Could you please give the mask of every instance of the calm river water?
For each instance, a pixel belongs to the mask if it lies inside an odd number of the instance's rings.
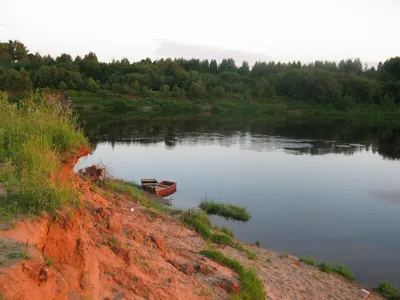
[[[78,168],[101,162],[110,168],[114,176],[139,182],[141,178],[148,177],[178,181],[178,191],[171,196],[174,208],[189,208],[197,206],[203,198],[245,206],[253,216],[249,223],[229,222],[213,217],[215,225],[224,225],[233,230],[239,239],[251,243],[259,240],[262,246],[299,256],[313,256],[317,262],[325,261],[331,264],[341,264],[351,268],[359,283],[374,287],[382,280],[387,280],[394,286],[400,285],[400,160],[400,129],[392,125],[374,125],[356,124],[344,121],[311,123],[227,121],[206,120],[172,121],[121,120],[112,122],[87,122],[86,130],[95,148],[94,154],[80,161]]]

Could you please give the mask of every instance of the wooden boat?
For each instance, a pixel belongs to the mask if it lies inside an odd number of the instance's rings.
[[[141,184],[143,189],[152,193],[155,193],[155,188],[158,183],[159,182],[155,179],[141,179]]]
[[[155,194],[158,196],[162,197],[166,197],[176,192],[176,188],[177,184],[176,182],[168,181],[162,181],[158,183],[157,183],[155,187]]]

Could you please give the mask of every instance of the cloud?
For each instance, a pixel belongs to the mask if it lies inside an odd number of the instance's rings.
[[[207,59],[215,59],[218,61],[222,61],[223,58],[233,58],[238,66],[245,60],[251,65],[258,61],[267,61],[272,59],[271,57],[265,54],[257,53],[250,52],[241,50],[227,49],[216,47],[197,45],[168,40],[161,39],[157,41],[157,47],[154,54],[160,57],[184,58],[188,59],[192,58]]]

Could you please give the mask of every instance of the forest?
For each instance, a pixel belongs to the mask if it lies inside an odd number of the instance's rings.
[[[380,62],[376,68],[365,65],[358,59],[349,59],[338,62],[326,61],[316,61],[306,64],[299,61],[288,62],[260,61],[251,66],[245,60],[239,67],[232,58],[227,58],[218,63],[215,59],[207,60],[175,58],[152,60],[148,58],[132,63],[126,58],[109,62],[100,62],[95,53],[91,52],[83,56],[72,57],[68,54],[62,54],[55,58],[37,53],[31,53],[23,43],[17,41],[0,42],[0,90],[19,92],[46,88],[60,90],[68,90],[89,91],[100,95],[109,91],[116,93],[146,97],[154,96],[161,97],[172,97],[178,99],[207,99],[252,100],[285,99],[313,104],[328,105],[340,110],[345,110],[360,104],[377,104],[387,106],[400,104],[400,57],[389,58],[384,62]]]

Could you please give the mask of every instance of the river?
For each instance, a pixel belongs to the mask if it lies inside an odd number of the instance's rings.
[[[177,192],[171,196],[173,207],[186,209],[197,206],[204,198],[245,206],[253,217],[248,223],[226,221],[216,217],[212,218],[214,224],[228,227],[234,231],[238,239],[253,244],[257,239],[264,247],[298,256],[313,256],[317,262],[325,261],[331,264],[341,264],[352,270],[357,282],[369,286],[377,286],[380,281],[387,280],[394,286],[400,285],[400,160],[400,129],[392,124],[369,124],[344,121],[315,121],[311,122],[289,121],[192,120],[178,121],[119,119],[113,121],[87,121],[85,127],[95,150],[91,156],[80,160],[78,168],[101,162],[109,168],[114,176],[139,182],[141,178],[149,177],[177,181]]]

